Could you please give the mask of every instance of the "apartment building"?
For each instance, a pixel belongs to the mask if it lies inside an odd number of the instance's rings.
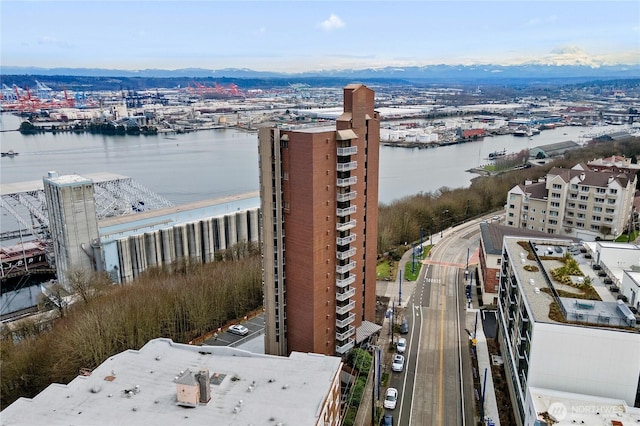
[[[585,294],[578,287],[553,277],[554,271],[566,264],[568,251],[572,246],[571,241],[559,239],[537,239],[517,237],[504,237],[498,297],[498,338],[503,357],[509,391],[518,425],[525,424],[525,419],[530,417],[528,401],[532,387],[623,400],[630,406],[640,407],[640,332],[635,317],[622,301],[604,297],[581,298]],[[586,260],[579,264],[580,272],[568,276],[572,283],[582,283],[592,270]]]
[[[637,180],[635,173],[605,170],[595,171],[583,164],[578,164],[571,169],[553,168],[545,177],[535,182],[529,180],[523,185],[517,185],[509,191],[505,208],[506,212],[505,225],[539,231],[551,234],[571,236],[587,241],[593,241],[597,239],[614,239],[625,231],[631,220],[633,201]]]
[[[293,351],[343,355],[354,347],[358,327],[375,321],[378,182],[380,116],[374,109],[374,91],[364,85],[352,84],[344,88],[344,111],[332,126],[286,130],[274,127],[259,129],[260,185],[263,239],[262,248],[263,257],[265,325],[265,352],[276,355],[286,355]]]

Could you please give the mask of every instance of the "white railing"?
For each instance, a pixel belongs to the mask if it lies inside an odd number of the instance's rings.
[[[341,302],[346,300],[353,296],[355,293],[355,288],[351,288],[351,289],[343,293],[336,293],[336,300]]]
[[[356,331],[355,328],[356,327],[350,326],[348,330],[343,333],[340,333],[336,332],[336,340],[341,341],[343,341],[355,334]]]
[[[355,191],[350,191],[352,192],[342,193],[338,193],[337,196],[337,201],[340,202],[350,201],[356,198],[357,196],[357,192]]]
[[[357,183],[357,177],[353,176],[354,177],[344,178],[343,179],[339,178],[337,180],[337,186],[340,187],[344,187],[352,185]]]
[[[346,313],[352,310],[355,306],[355,301],[352,301],[347,304],[348,305],[342,306],[337,306],[336,309],[336,314],[341,315]]]
[[[341,147],[337,148],[337,155],[340,156],[347,156],[352,155],[357,153],[357,146],[352,146],[350,147]]]
[[[339,207],[336,211],[337,216],[342,217],[357,213],[356,212],[357,208],[356,206],[351,206],[349,207],[340,209]]]
[[[342,163],[337,163],[337,171],[342,172],[353,170],[357,169],[357,161],[350,161],[352,162]]]
[[[344,265],[337,265],[336,268],[336,272],[340,274],[346,273],[347,272],[355,268],[356,264],[356,262],[354,261],[350,261],[348,264]]]
[[[351,234],[345,237],[337,237],[336,240],[337,245],[346,245],[356,240],[356,234],[354,233]]]
[[[337,259],[343,260],[347,259],[351,257],[356,254],[356,250],[355,248],[351,248],[348,250],[344,251],[340,251],[336,252]]]
[[[336,231],[345,231],[354,228],[356,225],[356,220],[354,219],[352,219],[348,221],[343,223],[337,223],[336,229],[338,230]]]
[[[348,317],[342,320],[336,320],[336,325],[338,328],[342,328],[347,326],[355,321],[355,314],[351,313]]]
[[[356,278],[355,275],[352,275],[347,278],[343,279],[337,279],[336,282],[336,286],[339,288],[343,288],[349,285],[354,283]]]
[[[336,353],[341,354],[343,354],[347,352],[352,349],[355,345],[355,344],[354,340],[350,340],[349,342],[341,346],[336,345]]]

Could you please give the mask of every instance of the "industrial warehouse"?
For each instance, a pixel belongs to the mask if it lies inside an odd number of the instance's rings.
[[[2,250],[2,280],[16,279],[55,268],[59,282],[65,286],[69,271],[77,269],[107,272],[115,283],[129,283],[149,267],[167,265],[179,262],[192,262],[207,263],[215,260],[217,254],[239,243],[256,244],[260,241],[259,228],[259,194],[255,192],[175,206],[125,176],[103,173],[86,176],[60,174],[50,171],[43,180],[4,185],[2,191],[2,205],[26,230],[18,235],[19,239],[32,238],[31,242],[16,245],[20,250]],[[22,288],[20,281],[14,290],[2,295],[3,318],[11,317],[12,313],[27,310],[37,304],[40,290]],[[28,259],[19,261],[25,257],[23,247],[29,248]]]

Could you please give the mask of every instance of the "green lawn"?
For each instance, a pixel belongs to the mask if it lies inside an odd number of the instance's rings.
[[[422,266],[421,260],[425,259],[428,255],[433,245],[425,245],[423,251],[422,256],[415,256],[415,258],[410,258],[406,264],[405,269],[403,273],[403,280],[409,281],[413,281],[417,280],[420,271],[420,267]]]
[[[630,236],[626,233],[619,236],[615,241],[616,242],[623,242],[625,243],[629,241],[630,242],[634,242],[637,237],[638,237],[639,233],[638,231],[633,231]]]

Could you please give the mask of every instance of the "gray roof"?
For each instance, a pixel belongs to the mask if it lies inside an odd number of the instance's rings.
[[[517,228],[496,223],[480,222],[481,239],[486,252],[491,255],[500,255],[502,252],[502,246],[504,236],[512,237],[535,238],[548,238],[549,234],[544,232],[526,229],[527,228]],[[579,243],[580,239],[562,236],[562,240],[568,240]]]

